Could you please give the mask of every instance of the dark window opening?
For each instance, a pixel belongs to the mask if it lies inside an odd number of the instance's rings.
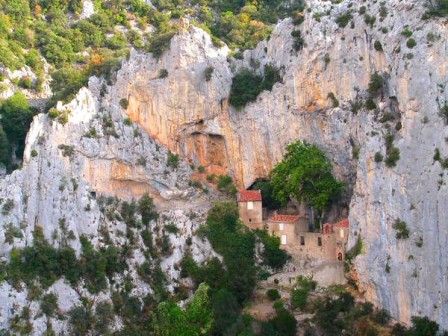
[[[251,222],[251,219],[249,217],[249,222]]]
[[[302,236],[300,238],[300,245],[303,245],[301,246],[305,245],[305,238],[306,237]]]
[[[96,199],[96,192],[95,191],[91,191],[90,194],[92,198]]]
[[[318,237],[318,246],[322,246],[322,238],[320,237]]]

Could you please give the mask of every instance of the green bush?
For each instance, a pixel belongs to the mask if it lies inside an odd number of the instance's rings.
[[[444,17],[448,16],[448,0],[436,0],[434,1],[429,3],[430,9],[427,13],[424,14],[423,19],[427,19],[434,16],[439,17]]]
[[[293,43],[293,47],[295,51],[299,51],[299,50],[303,49],[303,48],[305,44],[304,38],[303,38],[300,30],[295,30],[291,32],[291,35],[294,39]]]
[[[372,98],[368,98],[366,101],[365,105],[366,109],[370,111],[371,110],[373,110],[377,108],[377,106],[373,99]]]
[[[211,66],[210,66],[206,68],[204,72],[204,77],[207,82],[211,80],[213,72],[214,72],[214,68]]]
[[[0,158],[1,160],[9,170],[13,167],[10,154],[15,147],[15,154],[18,158],[22,158],[25,145],[25,139],[29,129],[33,117],[37,112],[37,110],[31,107],[25,97],[22,93],[15,93],[14,95],[0,103],[0,116],[1,120],[0,137],[0,144],[4,145],[0,151]]]
[[[406,42],[407,47],[411,49],[415,47],[417,45],[416,41],[412,38],[410,38],[409,40],[408,38],[407,44]]]
[[[383,156],[380,152],[376,152],[374,158],[375,162],[378,162],[376,163],[382,162],[384,157]]]
[[[128,99],[124,98],[122,98],[119,102],[120,106],[125,110],[128,108],[129,104]]]
[[[28,76],[25,76],[21,78],[18,83],[18,86],[25,89],[31,89],[33,87],[33,83],[32,79]]]
[[[237,193],[237,190],[233,183],[233,180],[231,176],[227,175],[220,175],[218,178],[218,182],[217,186],[219,190],[226,192],[229,194],[234,195]]]
[[[281,297],[277,289],[268,289],[266,293],[267,296],[270,301],[275,301],[281,298]]]
[[[272,268],[277,270],[282,268],[286,263],[289,257],[288,253],[284,250],[280,248],[280,238],[275,236],[270,235],[267,230],[256,230],[255,233],[260,239],[262,243],[264,248],[261,254],[262,259],[264,264]]]
[[[382,90],[385,84],[385,80],[384,79],[379,73],[376,72],[371,75],[367,91],[372,95],[377,95],[380,90]]]
[[[408,29],[409,28],[405,28],[401,33],[403,35],[408,38],[411,36],[412,36],[413,32]]]
[[[171,39],[175,34],[176,33],[174,29],[169,29],[165,31],[159,30],[150,38],[149,45],[147,51],[152,52],[155,57],[157,58],[161,57],[164,52],[165,51],[170,47],[170,43]]]
[[[41,302],[41,309],[44,314],[48,317],[52,317],[58,308],[57,296],[53,293],[50,293],[43,296]]]
[[[338,23],[339,27],[344,28],[347,26],[347,25],[353,18],[352,14],[349,12],[348,12],[344,14],[339,16],[336,20],[336,23]]]
[[[164,78],[168,77],[168,73],[167,69],[161,69],[159,72],[159,78],[163,79]]]
[[[254,101],[263,90],[271,90],[274,84],[282,80],[279,69],[271,65],[267,64],[264,68],[264,76],[261,76],[247,69],[243,69],[233,77],[229,100],[230,104],[239,109],[243,107],[248,103]]]
[[[396,239],[405,239],[409,238],[409,230],[407,226],[406,222],[403,221],[399,219],[396,219],[393,225],[393,228],[397,231],[396,234]]]
[[[243,107],[248,103],[256,100],[257,96],[261,92],[260,88],[260,84],[262,81],[262,76],[256,74],[247,69],[243,69],[237,74],[233,77],[229,100],[230,104],[239,109]]]
[[[167,166],[172,168],[175,169],[179,167],[179,155],[177,154],[175,154],[170,151],[168,151],[167,158]]]
[[[383,49],[382,45],[380,41],[376,40],[374,43],[374,49],[379,52],[382,52],[383,50]]]
[[[327,98],[331,99],[333,103],[333,108],[335,108],[339,106],[339,102],[337,98],[335,96],[333,92],[329,92],[331,93],[328,93]]]

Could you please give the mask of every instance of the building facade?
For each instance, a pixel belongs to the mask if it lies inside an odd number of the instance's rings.
[[[260,190],[245,190],[239,192],[237,198],[240,218],[246,226],[252,229],[261,229],[266,228],[270,234],[280,238],[280,247],[286,250],[295,258],[302,260],[341,261],[345,260],[346,248],[349,230],[349,220],[345,219],[339,222],[333,224],[327,223],[322,226],[322,230],[318,232],[310,232],[308,218],[300,215],[294,215],[278,214],[276,211],[273,216],[269,217],[265,224],[263,220],[262,195]]]
[[[263,223],[262,195],[260,190],[243,190],[238,193],[237,198],[240,218],[246,226],[252,229],[263,229],[264,226]]]

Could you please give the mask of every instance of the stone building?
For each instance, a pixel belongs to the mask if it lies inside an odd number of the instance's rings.
[[[345,261],[345,252],[348,239],[349,223],[348,218],[333,224],[327,223],[322,226],[322,230],[318,232],[310,232],[308,218],[300,215],[288,215],[275,213],[265,221],[263,221],[262,195],[260,190],[244,190],[239,192],[237,198],[240,218],[246,226],[252,229],[262,229],[266,228],[270,234],[280,237],[281,247],[289,252],[292,256],[298,260]]]
[[[298,242],[298,232],[308,232],[308,221],[305,217],[297,215],[285,215],[276,213],[267,219],[267,228],[269,232],[273,235],[280,237],[282,245],[289,246],[295,246]]]
[[[252,229],[263,229],[263,218],[262,199],[262,195],[260,190],[243,190],[238,192],[237,198],[240,218],[246,226]]]

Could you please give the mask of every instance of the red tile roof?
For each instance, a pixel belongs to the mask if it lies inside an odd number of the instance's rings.
[[[294,222],[298,220],[298,219],[302,217],[298,215],[274,215],[269,218],[268,217],[268,221],[273,222]]]
[[[240,192],[239,190],[238,196],[237,198],[238,202],[260,201],[262,201],[262,195],[260,190],[241,190]]]
[[[332,225],[335,227],[349,228],[347,227],[349,227],[349,223],[348,219],[343,219],[343,220]]]

